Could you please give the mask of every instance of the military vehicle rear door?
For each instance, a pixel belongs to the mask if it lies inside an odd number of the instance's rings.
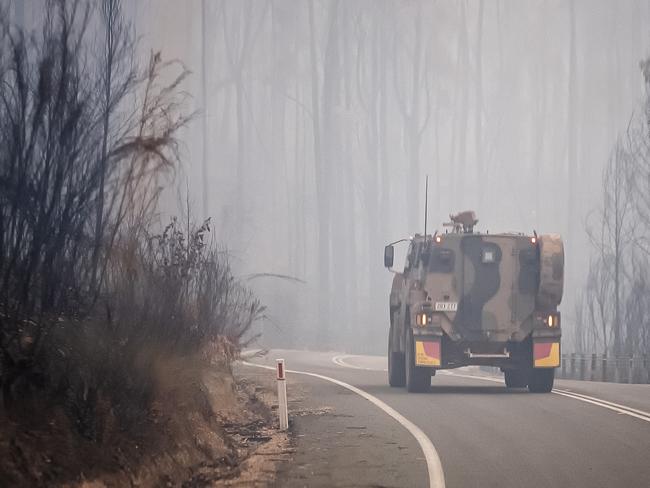
[[[473,339],[480,340],[486,331],[494,331],[509,327],[511,319],[509,298],[512,292],[514,271],[512,268],[514,248],[509,238],[474,235],[466,235],[462,237],[460,245],[462,257],[461,275],[462,289],[457,322],[466,332],[472,332]]]

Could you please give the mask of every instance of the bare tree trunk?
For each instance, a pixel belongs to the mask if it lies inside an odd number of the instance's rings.
[[[355,180],[355,165],[351,164],[353,143],[352,136],[352,128],[347,118],[340,118],[335,124],[337,128],[334,146],[342,148],[330,166],[336,168],[331,179],[338,184],[332,185],[338,189],[339,195],[336,199],[334,215],[338,217],[331,225],[338,227],[332,250],[340,252],[340,259],[333,259],[333,275],[343,278],[344,286],[334,287],[335,301],[339,316],[338,323],[339,341],[351,340],[350,334],[356,334],[357,329],[353,327],[356,322],[357,286],[356,237],[354,222],[355,212],[354,184]],[[336,49],[333,53],[332,66],[332,74],[338,82],[335,86],[335,107],[344,108],[343,113],[352,113],[352,88],[354,80],[354,71],[351,56],[352,48],[350,40],[350,22],[352,15],[349,2],[344,2],[339,7],[340,11],[337,15],[337,34]],[[341,181],[336,180],[338,174]],[[343,345],[340,341],[337,345]]]
[[[21,28],[25,28],[25,6],[24,2],[27,0],[15,0],[12,2],[14,11],[14,20],[15,24]]]
[[[271,74],[270,87],[271,106],[269,131],[271,135],[270,147],[271,151],[270,165],[267,171],[268,181],[273,182],[271,200],[272,214],[276,222],[284,223],[280,225],[273,225],[274,240],[280,248],[275,255],[284,256],[289,267],[295,258],[291,243],[296,236],[292,236],[291,211],[289,207],[290,197],[290,183],[286,142],[285,138],[287,113],[286,96],[282,96],[287,92],[288,86],[285,69],[273,69]],[[283,66],[283,61],[291,47],[284,41],[286,34],[282,30],[281,9],[273,2],[271,9],[270,22],[272,53],[276,66]],[[280,218],[281,208],[286,211],[286,218]],[[286,245],[283,240],[285,236],[289,236]],[[286,203],[280,201],[286,198]]]
[[[112,99],[112,91],[115,50],[115,34],[114,30],[121,17],[121,0],[103,0],[102,7],[102,17],[104,21],[105,33],[105,49],[103,89],[103,110],[101,150],[99,165],[99,178],[98,201],[96,212],[95,239],[92,263],[92,283],[96,294],[101,286],[97,281],[98,262],[103,240],[105,184],[107,159],[107,146],[109,130]]]
[[[533,130],[532,136],[534,156],[532,160],[534,167],[531,173],[531,178],[530,185],[534,192],[535,206],[535,220],[538,224],[541,218],[542,202],[540,193],[540,189],[543,185],[542,178],[542,167],[544,163],[546,127],[547,73],[547,69],[545,65],[546,58],[543,51],[541,57],[541,62],[535,62],[533,72],[534,79],[530,82],[537,88],[537,93],[534,110],[532,112],[533,119],[530,124]],[[545,22],[546,18],[542,13],[541,21]]]
[[[468,102],[469,82],[468,78],[469,64],[469,48],[467,27],[466,4],[463,0],[461,4],[461,31],[459,41],[459,61],[461,68],[462,83],[459,112],[460,122],[457,128],[458,132],[458,145],[456,177],[455,198],[456,205],[463,203],[457,199],[465,193],[466,171],[467,147],[466,146],[468,125]]]
[[[376,285],[381,279],[380,271],[374,258],[381,243],[386,237],[387,202],[382,201],[388,182],[385,165],[386,137],[385,113],[386,108],[385,89],[386,85],[385,58],[381,49],[385,46],[383,32],[385,11],[381,9],[377,12],[369,13],[369,23],[368,27],[362,22],[357,22],[356,76],[358,104],[366,116],[365,145],[366,165],[360,179],[363,183],[363,205],[365,212],[366,229],[365,242],[366,246],[364,266],[367,270],[364,281],[369,299],[367,304],[368,308],[364,312],[371,320],[375,320],[371,304],[380,302],[381,296],[380,291]],[[367,345],[373,342],[374,334],[370,329],[366,329],[366,334],[356,336],[357,341],[363,340]]]
[[[399,79],[400,67],[398,61],[400,57],[397,38],[394,39],[394,80],[396,101],[404,120],[405,129],[406,149],[408,156],[408,168],[405,183],[405,195],[408,195],[407,202],[407,219],[409,232],[417,231],[421,213],[421,209],[419,196],[421,191],[420,176],[420,154],[422,135],[428,124],[431,110],[430,99],[430,89],[427,78],[427,65],[423,66],[422,13],[421,4],[417,3],[414,18],[414,46],[409,60],[412,64],[410,91],[401,89],[409,83],[401,83]],[[423,88],[426,101],[422,102],[422,92]],[[421,108],[424,108],[424,117],[422,113]]]
[[[209,215],[209,208],[208,183],[209,179],[208,170],[208,139],[207,132],[209,109],[208,111],[207,88],[207,23],[208,13],[207,0],[202,0],[201,7],[201,98],[203,106],[202,122],[201,126],[202,132],[202,211],[203,219],[207,219]]]
[[[302,110],[300,104],[296,103],[294,113],[295,126],[293,154],[293,178],[295,186],[295,199],[289,201],[292,208],[292,224],[293,230],[291,238],[292,259],[290,268],[293,276],[304,276],[304,271],[303,264],[301,259],[302,255],[301,248],[305,238],[304,231],[302,224],[304,222],[305,194],[306,196],[300,169],[304,167],[304,162],[301,158],[302,143],[302,131],[307,124]],[[295,81],[295,99],[300,100],[299,82]],[[303,124],[298,123],[302,118]]]
[[[542,68],[538,70],[538,99],[536,102],[535,120],[532,125],[535,129],[533,135],[535,151],[534,152],[534,171],[532,171],[534,179],[531,183],[534,189],[535,201],[535,218],[538,223],[540,219],[542,199],[540,193],[541,180],[542,176],[541,170],[544,163],[546,128],[546,100],[547,96],[546,81],[546,69]]]
[[[236,185],[237,218],[236,222],[240,233],[238,237],[238,244],[242,244],[241,226],[244,222],[245,208],[247,204],[244,194],[246,171],[246,140],[244,116],[244,91],[242,75],[238,73],[235,79],[235,101],[237,136],[237,169],[236,176],[237,180]]]
[[[379,82],[378,93],[379,100],[377,118],[378,116],[379,158],[379,169],[381,177],[381,190],[379,198],[379,221],[380,236],[382,240],[387,240],[391,221],[390,210],[390,183],[388,153],[388,132],[387,128],[388,112],[388,63],[386,54],[389,50],[389,44],[386,33],[387,28],[386,23],[387,8],[381,10],[383,14],[378,27],[379,35],[379,42],[378,71]]]
[[[484,5],[484,0],[480,0],[479,5],[477,25],[476,52],[476,69],[475,92],[475,125],[474,129],[475,143],[475,149],[478,183],[478,198],[479,208],[483,208],[483,204],[485,184],[485,180],[483,164],[482,133],[482,115],[483,111],[482,88],[482,38]]]
[[[329,278],[330,266],[330,211],[328,175],[324,165],[323,150],[321,138],[321,124],[320,95],[317,50],[317,35],[315,23],[314,1],[310,0],[309,5],[310,48],[311,68],[311,88],[312,110],[314,159],[315,165],[316,192],[318,207],[318,264],[319,276],[318,309],[318,339],[324,343],[328,341],[328,329],[330,325],[330,282]]]
[[[420,203],[419,196],[421,192],[420,186],[420,157],[421,135],[419,124],[420,124],[420,86],[422,47],[422,12],[419,3],[415,21],[415,42],[413,66],[413,87],[410,111],[410,119],[408,123],[409,156],[408,189],[405,195],[412,195],[408,199],[408,218],[410,233],[418,228],[418,223],[420,215]]]
[[[620,309],[621,283],[621,255],[622,251],[621,247],[622,227],[623,223],[620,215],[622,183],[620,163],[621,157],[617,149],[614,162],[615,187],[613,188],[614,194],[614,293],[614,318],[613,323],[614,345],[614,354],[617,355],[621,354],[621,332]]]
[[[574,242],[574,232],[576,220],[576,203],[575,194],[577,190],[576,174],[577,162],[577,137],[576,114],[577,88],[576,84],[577,68],[576,51],[575,0],[571,0],[569,7],[570,16],[569,21],[570,36],[569,43],[569,66],[567,112],[567,133],[568,137],[567,152],[568,181],[567,188],[568,197],[567,200],[567,238],[566,242],[569,259],[572,253],[575,249]]]
[[[265,18],[269,3],[264,4],[264,10],[257,16],[250,0],[242,0],[242,2],[228,5],[238,10],[238,15],[228,18],[227,9],[224,5],[223,16],[223,29],[225,48],[234,84],[235,98],[235,110],[237,133],[237,144],[236,199],[235,224],[234,229],[236,233],[235,238],[241,248],[243,242],[246,211],[249,203],[245,196],[244,191],[246,183],[248,158],[248,143],[247,120],[245,108],[246,86],[245,71],[251,57],[260,28]]]

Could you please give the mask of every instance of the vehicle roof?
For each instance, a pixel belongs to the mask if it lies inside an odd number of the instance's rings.
[[[449,233],[438,233],[433,235],[429,234],[427,236],[427,240],[432,240],[434,237],[434,235],[439,235],[445,238],[456,237],[465,237],[469,236],[476,237],[510,237],[517,238],[522,237],[526,238],[531,236],[521,232],[512,232],[490,233],[472,232],[474,233],[461,233],[451,232]],[[424,237],[420,234],[416,234],[410,238],[412,240],[419,241],[423,241]]]

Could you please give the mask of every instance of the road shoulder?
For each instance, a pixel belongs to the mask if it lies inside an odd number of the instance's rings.
[[[367,401],[353,392],[319,379],[300,375],[288,375],[288,390],[291,440],[293,449],[291,460],[280,464],[279,473],[274,486],[290,487],[317,486],[428,486],[426,463],[421,450],[417,443],[403,427]],[[256,384],[258,388],[272,393],[275,388],[274,372],[241,365],[236,371],[237,375]]]

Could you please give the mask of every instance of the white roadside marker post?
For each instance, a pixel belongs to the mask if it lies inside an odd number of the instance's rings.
[[[278,398],[279,426],[281,431],[288,430],[288,412],[285,368],[284,359],[277,359],[277,370],[276,368],[277,376]]]

